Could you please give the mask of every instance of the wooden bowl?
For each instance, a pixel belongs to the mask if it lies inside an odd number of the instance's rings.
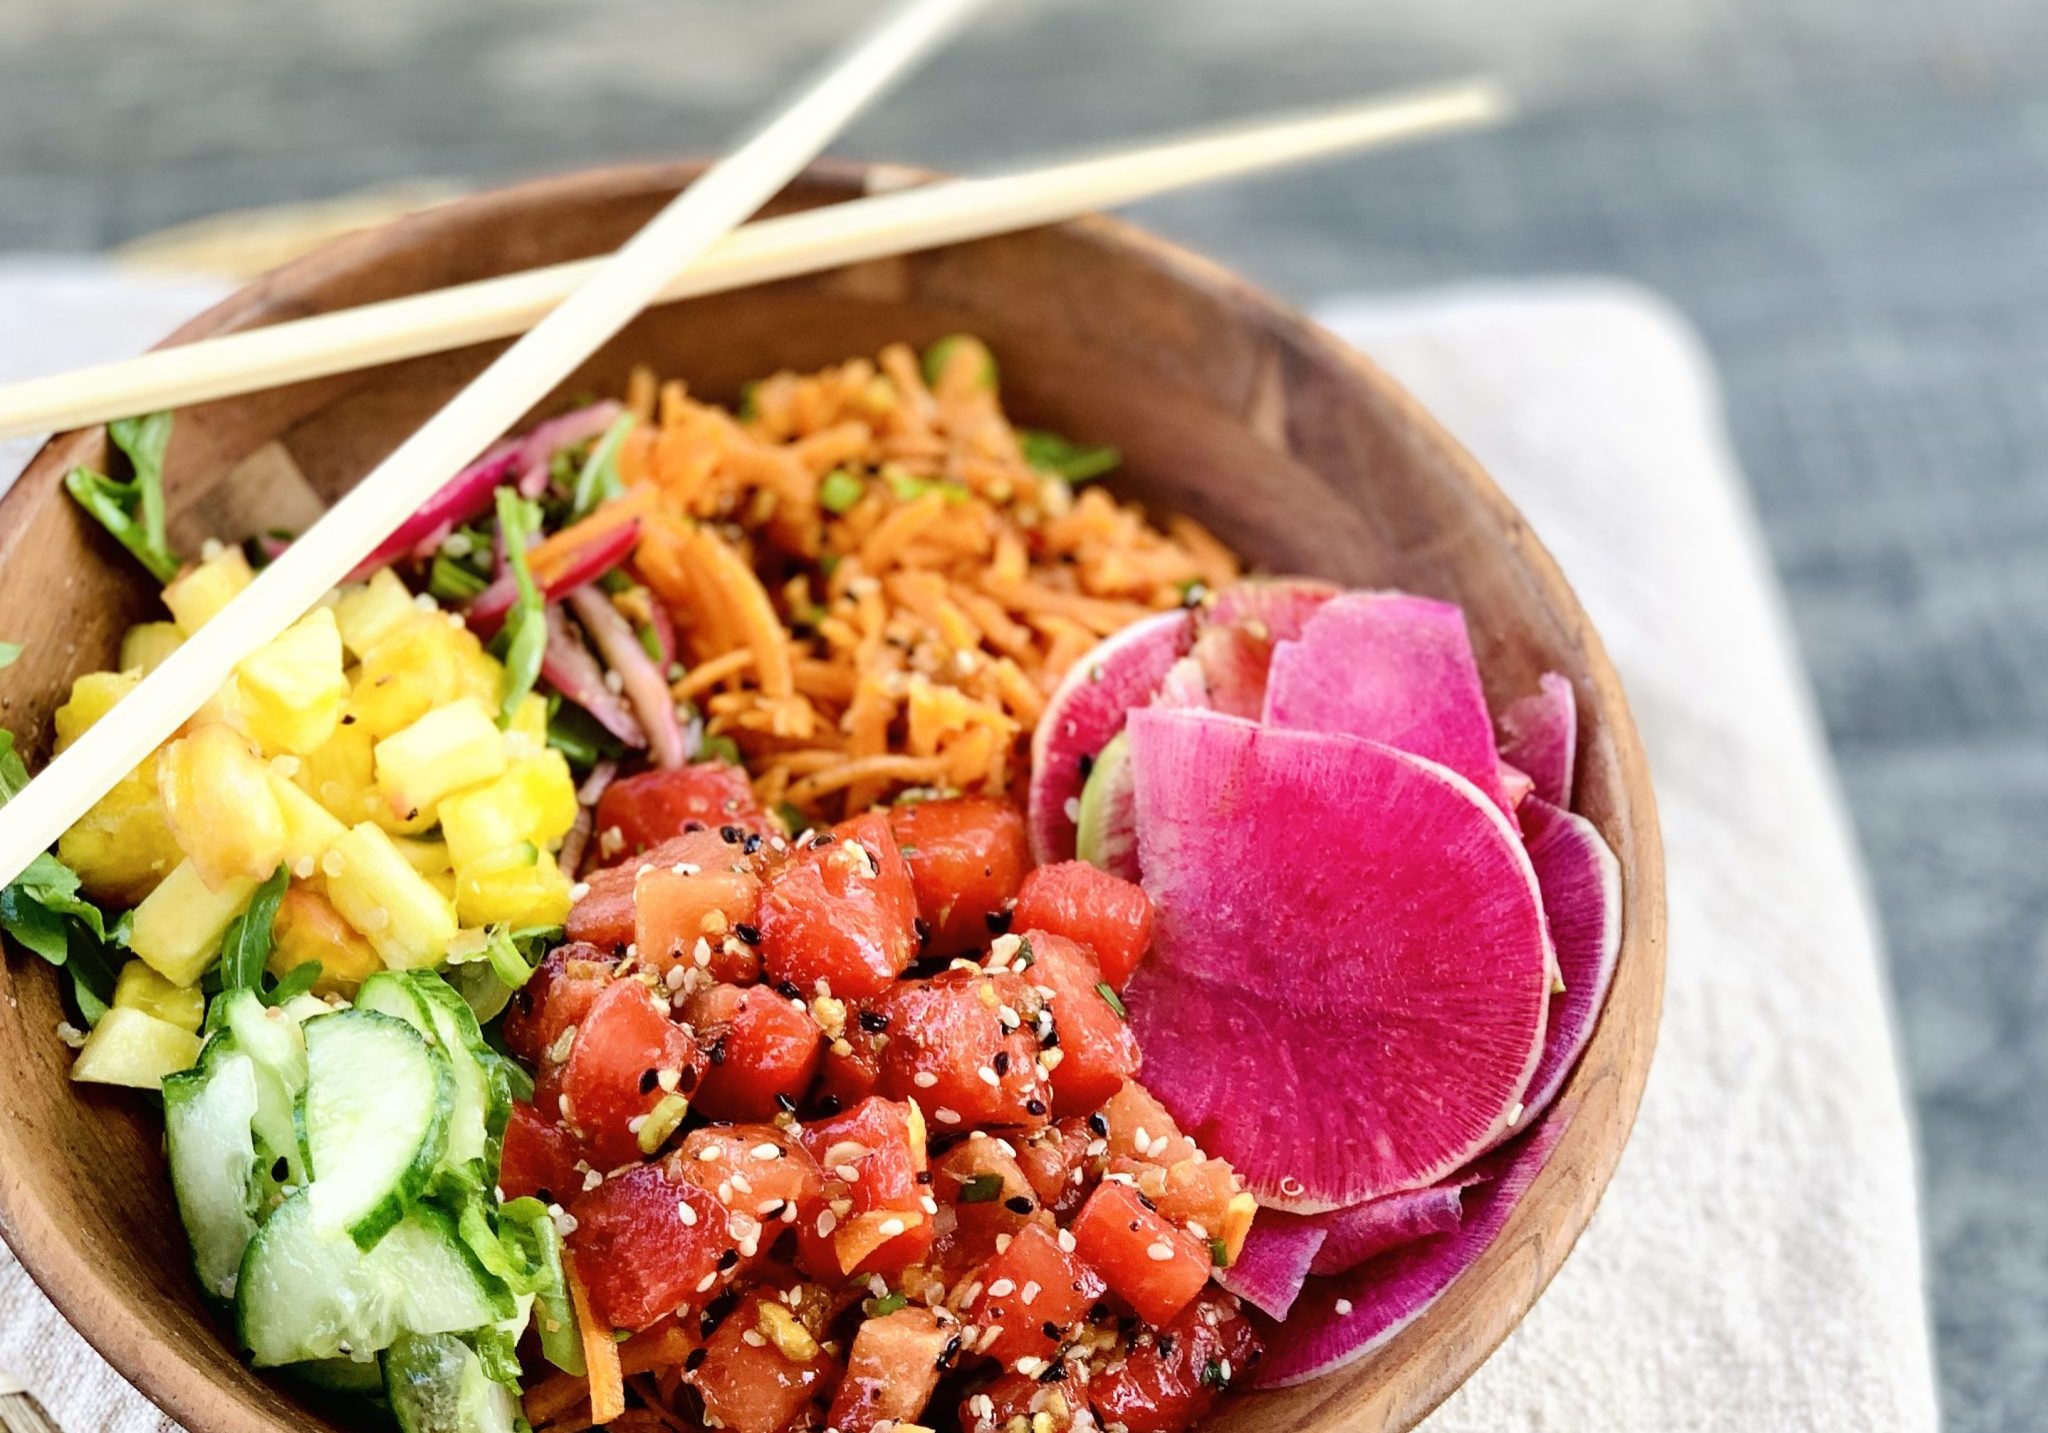
[[[985,336],[1001,360],[1005,400],[1018,420],[1121,444],[1128,460],[1119,488],[1159,508],[1189,512],[1265,568],[1372,586],[1397,585],[1463,603],[1495,706],[1555,669],[1575,682],[1582,718],[1578,803],[1621,857],[1626,941],[1604,1018],[1563,1096],[1565,1128],[1554,1155],[1493,1246],[1436,1304],[1377,1353],[1320,1381],[1235,1402],[1220,1424],[1232,1429],[1408,1429],[1497,1347],[1561,1264],[1616,1166],[1647,1075],[1661,999],[1664,925],[1661,852],[1650,779],[1620,685],[1597,637],[1551,558],[1478,465],[1391,380],[1329,335],[1218,268],[1121,223],[1097,219],[676,305],[646,315],[564,386],[563,394],[616,392],[636,360],[728,401],[746,379],[966,330]],[[115,1367],[192,1433],[250,1433],[336,1424],[242,1363],[198,1294],[164,1177],[159,1116],[140,1098],[69,1083],[58,982],[40,960],[10,951],[0,987],[0,1067],[9,1072],[0,1128],[0,1232],[60,1309]],[[298,523],[347,488],[497,351],[480,348],[206,405],[180,414],[168,468],[173,532],[189,552],[205,537]],[[340,240],[248,287],[179,330],[171,343],[610,250],[695,172],[677,163],[597,171],[487,194]],[[106,461],[103,430],[55,438],[0,505],[0,609],[25,655],[0,677],[0,720],[20,738],[32,768],[48,754],[49,718],[76,674],[112,665],[125,626],[160,614],[153,583],[61,493],[64,470]],[[843,199],[861,190],[859,170],[826,167],[793,186],[786,207]]]

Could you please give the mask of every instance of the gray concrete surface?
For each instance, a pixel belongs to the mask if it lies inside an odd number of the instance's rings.
[[[1700,325],[1724,373],[1731,418],[1820,696],[1888,929],[1924,1156],[1938,1349],[1950,1425],[1959,1433],[2048,1427],[2048,1041],[2048,648],[2048,7],[2035,0],[1467,0],[1454,6],[1330,0],[1014,0],[849,138],[847,152],[968,168],[1049,149],[1485,68],[1521,90],[1527,115],[1507,132],[1151,205],[1141,217],[1289,295],[1532,273],[1617,273],[1662,289]],[[848,0],[180,0],[0,0],[0,249],[89,250],[192,216],[420,174],[485,179],[714,144],[867,7]]]

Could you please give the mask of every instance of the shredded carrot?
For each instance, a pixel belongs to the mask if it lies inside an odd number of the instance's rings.
[[[625,1409],[624,1391],[619,1349],[608,1328],[600,1327],[593,1315],[585,1287],[575,1268],[573,1257],[564,1260],[566,1281],[578,1323],[586,1366],[593,1423],[608,1423]]]
[[[699,1343],[673,1322],[642,1332],[618,1346],[618,1357],[622,1375],[629,1377],[682,1362]]]
[[[559,1416],[587,1400],[589,1385],[585,1377],[564,1372],[557,1372],[524,1392],[523,1405],[528,1421],[538,1426]]]
[[[731,651],[698,664],[673,685],[673,693],[679,701],[691,700],[747,670],[754,663],[755,655],[751,649],[743,648]]]
[[[639,518],[655,506],[660,495],[650,485],[629,488],[623,496],[600,506],[587,517],[553,534],[527,550],[528,565],[536,580],[544,585],[565,570],[576,554],[596,538]]]

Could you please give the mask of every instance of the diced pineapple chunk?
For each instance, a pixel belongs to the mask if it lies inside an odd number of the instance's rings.
[[[130,960],[123,966],[117,979],[112,1003],[114,1007],[134,1009],[193,1033],[198,1033],[204,1017],[205,996],[197,987],[180,986],[172,983],[141,960]]]
[[[504,733],[508,756],[516,761],[538,755],[547,750],[547,701],[537,694],[529,693],[521,701]],[[495,707],[494,700],[486,699],[486,706]]]
[[[343,588],[334,605],[334,614],[342,642],[352,656],[359,660],[377,643],[415,615],[417,611],[413,597],[399,577],[389,567],[379,569],[364,583]]]
[[[438,964],[457,929],[456,915],[448,900],[412,867],[381,828],[363,821],[334,842],[322,859],[327,897],[344,919],[367,938],[385,964],[396,969]]]
[[[549,848],[566,835],[578,812],[575,783],[562,752],[550,750],[515,762],[496,779],[442,800],[438,812],[450,856],[457,866],[467,865],[497,851],[526,842]]]
[[[142,673],[138,670],[125,670],[121,672],[95,672],[82,675],[74,681],[68,701],[54,712],[53,719],[56,734],[55,749],[61,752],[93,725],[140,683]]]
[[[208,724],[165,746],[158,755],[157,776],[159,794],[172,835],[202,876],[215,888],[237,878],[267,878],[284,859],[287,846],[287,826],[271,786],[271,773],[240,733],[221,724]]]
[[[217,889],[210,887],[189,858],[177,865],[134,910],[129,945],[135,954],[175,985],[191,986],[212,962],[227,924],[245,909],[258,884],[249,878],[233,878]]]
[[[495,704],[500,668],[483,650],[478,638],[449,613],[415,613],[412,619],[383,637],[360,661],[348,708],[375,737],[391,735],[433,710],[469,694],[488,706]]]
[[[120,665],[123,671],[139,670],[146,676],[182,644],[183,638],[174,624],[167,622],[147,622],[130,627],[123,636],[120,648]]]
[[[241,549],[235,545],[222,549],[217,555],[182,573],[164,588],[163,598],[179,631],[188,638],[253,581],[253,574]]]
[[[418,837],[393,837],[393,845],[421,875],[432,878],[451,873],[453,864],[449,849],[444,841]]]
[[[321,746],[336,730],[349,686],[343,674],[341,641],[332,610],[320,606],[240,663],[237,672],[247,729],[266,753],[307,753]]]
[[[125,776],[59,838],[57,845],[58,858],[79,874],[85,894],[97,901],[128,908],[143,900],[184,857],[162,813],[152,758]]]
[[[319,860],[330,844],[348,828],[293,780],[285,779],[274,766],[269,771],[269,784],[285,824],[284,861],[299,878],[306,879],[316,875]]]
[[[501,734],[481,702],[466,697],[432,710],[408,726],[376,743],[374,753],[377,782],[391,812],[403,821],[435,809],[442,797],[496,776],[507,767]]]
[[[201,1043],[196,1034],[137,1009],[116,1006],[105,1012],[80,1049],[71,1070],[72,1080],[160,1090],[164,1078],[190,1067],[198,1057]]]
[[[321,973],[312,988],[316,994],[352,996],[362,980],[382,967],[376,949],[344,919],[327,898],[308,887],[294,884],[283,894],[274,928],[274,945],[267,964],[271,975],[281,978],[291,970],[313,959],[321,962]]]
[[[527,843],[457,867],[456,913],[465,925],[549,926],[565,922],[571,903],[570,884],[551,854]]]

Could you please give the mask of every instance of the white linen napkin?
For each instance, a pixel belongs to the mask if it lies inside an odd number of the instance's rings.
[[[1832,775],[1740,477],[1726,449],[1711,372],[1685,324],[1649,294],[1613,285],[1547,283],[1331,301],[1321,316],[1410,387],[1491,469],[1559,559],[1614,654],[1641,725],[1658,787],[1669,864],[1670,962],[1664,1023],[1647,1096],[1616,1181],[1566,1266],[1520,1330],[1426,1425],[1430,1433],[1545,1433],[1549,1430],[1807,1430],[1928,1433],[1935,1425],[1912,1162],[1878,947]],[[139,280],[93,264],[0,265],[0,380],[138,350],[218,291],[210,284]],[[168,1422],[90,1352],[0,1249],[0,1370],[38,1392],[67,1433],[144,1433]],[[0,445],[0,490],[33,448]]]

